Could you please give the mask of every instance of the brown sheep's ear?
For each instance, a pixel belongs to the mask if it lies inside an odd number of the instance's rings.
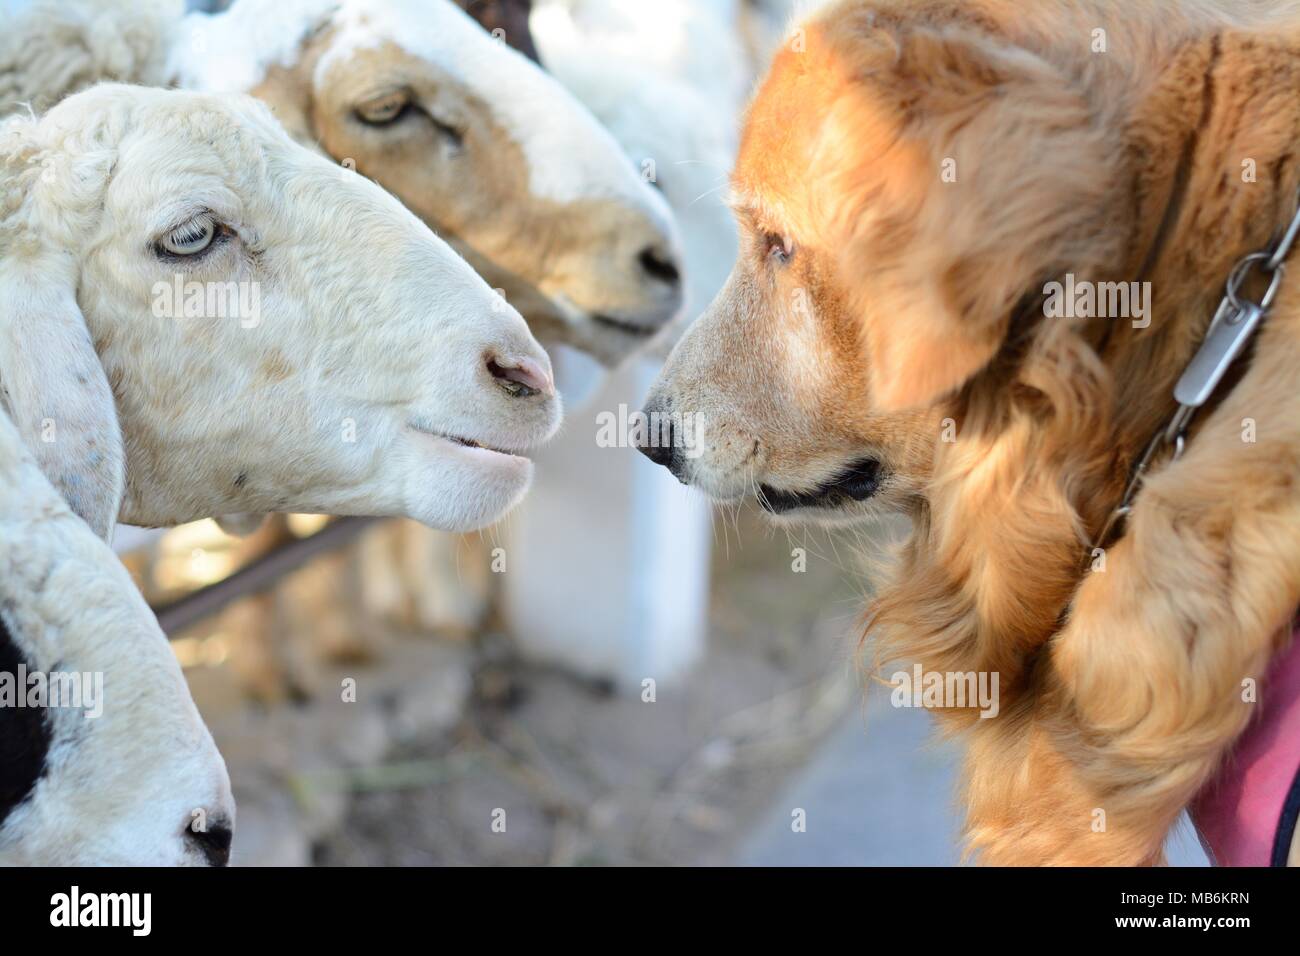
[[[823,129],[821,205],[830,211],[826,233],[861,319],[874,403],[884,412],[929,405],[961,388],[1000,351],[1018,303],[1065,270],[1087,275],[1114,256],[1114,222],[1107,224],[1119,170],[1116,134],[1097,122],[1088,99],[1051,66],[1031,53],[955,28],[904,29],[860,21],[847,27],[825,26],[831,53],[847,79]]]
[[[70,254],[49,252],[32,261],[0,260],[0,387],[10,417],[43,473],[98,536],[108,541],[120,510],[125,480],[124,446],[112,392],[75,296],[77,268]]]

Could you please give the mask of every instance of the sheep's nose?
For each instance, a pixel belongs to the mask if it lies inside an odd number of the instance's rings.
[[[638,262],[642,270],[653,279],[668,285],[677,287],[681,281],[680,269],[675,256],[670,252],[659,246],[648,246],[639,253]]]
[[[554,394],[555,388],[550,369],[534,359],[526,356],[505,356],[489,352],[485,357],[486,366],[489,373],[499,386],[510,395],[525,398],[537,395],[550,396]]]
[[[212,821],[204,830],[196,830],[191,827],[186,828],[186,837],[200,852],[210,866],[223,867],[228,865],[233,839],[233,829],[226,823]]]

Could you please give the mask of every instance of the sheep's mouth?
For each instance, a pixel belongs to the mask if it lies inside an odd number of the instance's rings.
[[[481,441],[454,434],[438,431],[411,422],[407,427],[420,434],[459,447],[496,456],[525,461],[530,459],[516,451],[493,446]]]
[[[443,437],[455,444],[465,447],[486,450],[494,452],[498,454],[514,454],[501,449],[485,445],[479,442],[454,435],[444,435]]]
[[[604,314],[594,314],[590,317],[595,322],[602,325],[639,338],[649,338],[660,330],[661,326],[647,326],[629,322]]]
[[[765,484],[760,486],[757,500],[762,508],[772,514],[779,515],[801,508],[817,508],[826,509],[846,507],[853,502],[860,502],[870,499],[879,491],[883,478],[881,463],[875,459],[864,459],[853,463],[831,480],[808,492],[781,491]]]

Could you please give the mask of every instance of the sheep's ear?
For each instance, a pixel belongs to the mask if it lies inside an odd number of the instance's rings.
[[[1001,350],[1018,305],[1066,270],[1085,275],[1114,256],[1114,237],[1125,232],[1104,221],[1114,208],[1122,153],[1082,92],[1054,67],[1030,53],[960,29],[882,29],[870,23],[851,41],[842,36],[831,44],[833,58],[859,58],[829,114],[819,155],[828,163],[826,208],[835,210],[827,233],[847,282],[854,309],[861,316],[874,405],[887,412],[928,405],[961,388]]]
[[[70,257],[48,256],[37,262],[0,261],[0,386],[10,417],[45,475],[96,534],[108,541],[119,512],[125,481],[124,447],[111,388],[74,295],[76,268]]]

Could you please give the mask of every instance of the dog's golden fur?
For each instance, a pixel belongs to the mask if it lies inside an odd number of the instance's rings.
[[[841,463],[869,448],[891,475],[916,528],[868,613],[879,658],[918,660],[929,671],[1000,671],[1003,715],[980,721],[972,711],[936,711],[942,723],[967,739],[964,792],[968,843],[981,862],[1040,864],[1157,863],[1168,828],[1221,762],[1253,713],[1241,690],[1282,646],[1300,597],[1300,278],[1288,277],[1251,356],[1213,405],[1201,411],[1182,459],[1161,462],[1144,485],[1124,536],[1091,566],[1085,559],[1141,448],[1173,410],[1172,387],[1204,335],[1233,262],[1270,244],[1294,214],[1300,178],[1300,4],[1197,0],[1120,4],[1089,0],[842,0],[817,13],[778,55],[748,114],[734,184],[742,234],[765,251],[776,236],[797,250],[785,267],[740,260],[732,283],[674,354],[655,393],[685,413],[707,389],[712,417],[756,436],[749,481],[797,491],[818,484],[832,467],[769,468],[760,445],[780,443],[790,461],[864,419],[857,445],[841,443]],[[753,369],[705,357],[721,342],[757,335],[752,352],[793,333],[784,298],[812,270],[814,311],[838,330],[820,333],[822,346],[862,389],[857,405],[826,402],[819,430],[755,407]],[[1066,272],[1088,281],[1151,282],[1150,327],[1123,319],[1046,319],[1037,295]],[[840,376],[793,376],[775,359],[759,373],[775,384],[797,379],[810,394],[836,395]],[[713,491],[724,485],[723,452],[712,446],[686,477]],[[957,440],[939,440],[942,421]]]

